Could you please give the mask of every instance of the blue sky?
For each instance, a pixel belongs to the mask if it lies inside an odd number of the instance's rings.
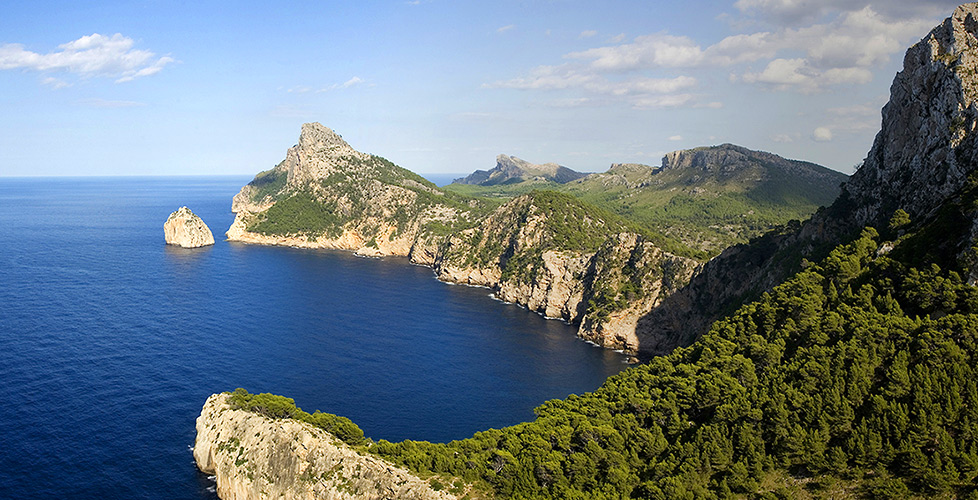
[[[273,167],[296,140],[302,122],[317,121],[337,131],[356,149],[380,155],[419,173],[463,173],[492,167],[497,154],[506,153],[537,163],[556,162],[581,171],[603,171],[617,161],[658,165],[665,151],[730,142],[820,164],[848,173],[864,158],[880,125],[880,111],[905,50],[953,11],[956,1],[748,0],[682,2],[541,0],[478,2],[439,0],[354,2],[75,2],[12,2],[0,14],[0,175],[189,175],[251,174]]]

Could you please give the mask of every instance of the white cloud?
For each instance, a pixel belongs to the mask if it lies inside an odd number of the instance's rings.
[[[633,103],[633,107],[641,109],[654,108],[672,108],[685,106],[693,102],[694,96],[690,94],[678,94],[676,95],[655,96],[636,98]]]
[[[675,135],[668,137],[667,140],[672,141],[679,141],[683,140],[683,137],[680,135]]]
[[[540,66],[531,71],[530,76],[492,83],[486,86],[492,88],[509,88],[525,90],[555,90],[577,88],[599,94],[616,95],[620,96],[656,93],[668,93],[686,89],[695,86],[697,82],[695,78],[684,76],[669,78],[634,78],[622,80],[611,80],[601,75],[569,65],[559,66]]]
[[[827,142],[832,141],[833,137],[833,133],[829,128],[825,127],[818,127],[814,129],[812,135],[812,139],[817,142]]]
[[[799,136],[799,134],[779,134],[772,137],[772,140],[777,143],[793,143]]]
[[[90,99],[84,99],[77,101],[78,105],[100,108],[118,108],[139,107],[146,106],[146,104],[142,102],[121,100],[107,100],[99,98],[92,98]]]
[[[159,73],[167,64],[173,63],[174,59],[168,56],[158,57],[152,52],[133,48],[135,41],[118,33],[108,36],[95,33],[58,46],[59,50],[43,54],[27,50],[20,44],[7,44],[0,46],[0,69],[25,69],[43,72],[52,71],[62,71],[86,78],[97,77],[115,78],[116,84]],[[50,85],[53,81],[46,79],[41,82]]]
[[[300,85],[287,89],[286,92],[291,93],[302,94],[311,92],[320,93],[341,89],[345,89],[357,86],[366,85],[371,86],[367,81],[357,76],[355,76],[344,82],[332,84],[318,89],[313,89],[312,87],[304,85]]]
[[[626,38],[626,34],[625,33],[621,33],[619,34],[609,38],[607,42],[608,43],[616,44],[619,43],[623,42]]]
[[[957,0],[928,0],[923,2],[919,0],[826,0],[816,1],[794,0],[739,0],[733,5],[741,12],[778,25],[800,25],[813,22],[833,12],[851,12],[861,10],[868,7],[889,17],[898,18],[923,17],[930,18],[945,15],[956,7],[961,2]]]
[[[773,30],[731,35],[705,48],[689,37],[661,33],[636,37],[631,43],[619,43],[566,54],[565,58],[586,61],[591,70],[597,72],[620,72],[655,71],[664,68],[708,68],[766,61],[767,68],[760,72],[744,71],[739,81],[768,85],[779,90],[819,91],[835,85],[867,83],[872,80],[872,69],[883,65],[933,25],[933,19],[916,17],[895,19],[883,15],[865,2],[855,9],[847,2],[826,2],[814,8],[811,3],[794,0],[742,0],[737,4],[746,12],[757,8],[804,12],[817,12],[817,18],[825,22],[798,27],[783,27]],[[792,18],[803,19],[808,15],[790,14]]]
[[[516,27],[513,23],[509,25],[503,26],[497,29],[497,33],[504,33],[512,30]]]
[[[585,30],[580,33],[579,38],[582,39],[591,38],[597,35],[599,33],[595,30]]]
[[[60,79],[52,77],[46,77],[41,80],[41,84],[50,87],[54,89],[58,89],[68,87],[72,85]]]
[[[354,86],[360,85],[365,83],[365,81],[359,77],[355,76],[340,85],[340,88],[348,88]]]
[[[703,60],[703,53],[699,46],[691,39],[687,37],[679,37],[666,34],[656,34],[637,37],[633,43],[589,49],[584,51],[567,54],[565,58],[591,60],[590,64],[592,68],[600,70],[623,71],[656,67],[686,67],[698,65]]]

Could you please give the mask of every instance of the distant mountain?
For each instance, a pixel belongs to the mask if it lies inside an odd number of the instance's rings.
[[[587,175],[559,165],[555,163],[534,164],[513,156],[499,154],[496,165],[492,170],[477,170],[466,178],[455,179],[452,183],[485,186],[493,186],[503,184],[513,184],[528,181],[547,181],[562,184],[581,178]]]
[[[260,244],[349,250],[369,256],[407,256],[415,263],[430,266],[442,281],[490,287],[500,299],[580,325],[579,335],[619,349],[632,349],[636,322],[664,297],[687,282],[699,262],[691,249],[567,194],[550,191],[532,191],[502,203],[497,199],[471,197],[436,186],[423,178],[380,157],[355,150],[334,131],[318,123],[304,123],[298,141],[275,168],[260,173],[235,196],[231,206],[237,217],[226,233],[228,240]],[[537,177],[567,178],[558,165],[532,166],[512,157],[500,157],[501,172],[521,163],[520,172]],[[631,272],[622,272],[626,262]]]
[[[464,195],[509,198],[543,187],[566,193],[615,213],[652,231],[666,235],[702,253],[702,258],[715,255],[732,244],[743,243],[773,228],[793,220],[807,219],[821,206],[830,204],[840,192],[840,185],[848,179],[846,175],[810,162],[786,159],[777,155],[730,144],[670,152],[664,156],[659,167],[633,163],[615,163],[606,172],[592,174],[562,183],[515,176],[504,182],[489,185],[488,172],[478,172],[466,178],[475,182],[464,184],[459,181],[444,188]],[[512,171],[501,158],[495,170],[498,179],[503,171]]]

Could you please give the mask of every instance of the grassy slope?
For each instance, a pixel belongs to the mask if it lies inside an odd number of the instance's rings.
[[[616,167],[605,174],[599,174],[566,184],[536,181],[494,186],[450,185],[445,188],[465,195],[504,198],[520,195],[535,189],[550,189],[571,194],[581,200],[618,214],[651,230],[680,241],[711,256],[734,243],[741,243],[787,221],[807,219],[819,206],[830,204],[838,193],[839,178],[817,183],[798,178],[770,165],[763,181],[757,182],[763,162],[754,167],[725,179],[699,175],[700,171],[668,170],[652,174],[652,167],[633,165]],[[700,188],[701,192],[690,193],[692,187]],[[641,184],[652,179],[652,183]]]

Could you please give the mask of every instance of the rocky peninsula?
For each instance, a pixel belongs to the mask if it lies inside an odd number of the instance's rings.
[[[215,476],[217,495],[224,500],[261,500],[270,498],[348,500],[398,499],[415,500],[452,500],[457,498],[446,491],[436,491],[430,483],[382,459],[359,452],[329,433],[308,423],[290,419],[275,419],[256,413],[233,408],[228,402],[229,394],[213,394],[208,398],[196,422],[196,438],[193,454],[199,470]]]

